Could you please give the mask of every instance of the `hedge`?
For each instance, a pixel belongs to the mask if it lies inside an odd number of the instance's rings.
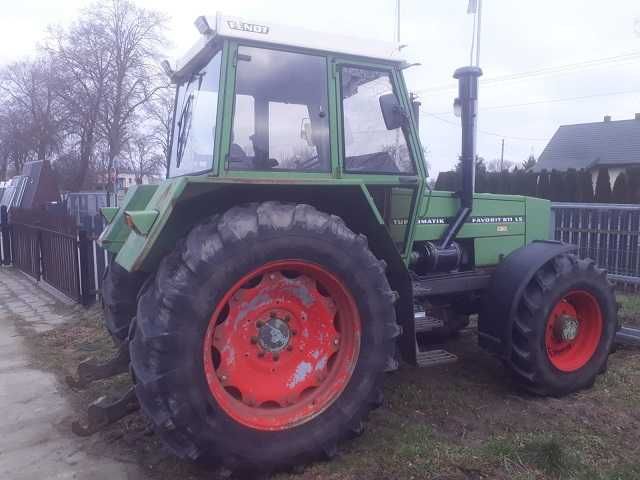
[[[598,171],[595,190],[593,184],[591,171],[570,169],[564,172],[543,170],[538,173],[516,169],[512,171],[488,172],[483,168],[476,168],[476,192],[481,193],[510,194],[532,196],[548,199],[557,202],[604,203],[640,203],[640,167],[633,167],[618,175],[612,190],[608,169],[601,167]],[[459,171],[440,172],[435,185],[435,190],[450,191],[458,191],[461,187],[461,175]]]

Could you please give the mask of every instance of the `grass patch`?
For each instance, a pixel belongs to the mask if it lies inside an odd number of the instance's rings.
[[[605,472],[598,473],[593,477],[588,478],[584,476],[584,480],[638,480],[640,477],[640,464],[636,463],[634,464],[628,464],[617,467],[609,471]]]
[[[640,327],[640,295],[618,294],[617,299],[620,306],[619,315],[625,325]]]
[[[579,467],[575,453],[567,447],[567,441],[553,434],[517,434],[509,437],[500,437],[490,440],[482,453],[516,478],[537,478],[537,474],[541,473],[550,478],[564,478],[575,473]]]

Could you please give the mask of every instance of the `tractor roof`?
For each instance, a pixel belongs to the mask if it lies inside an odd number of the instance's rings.
[[[283,45],[322,51],[399,63],[405,63],[404,59],[400,54],[400,45],[396,43],[338,35],[328,34],[295,27],[283,26],[271,23],[248,21],[238,17],[227,16],[218,12],[215,16],[207,16],[199,17],[195,22],[202,35],[198,41],[177,64],[176,73],[178,77],[190,70],[202,57],[212,50],[214,40],[221,37],[239,39],[243,39],[277,45]]]

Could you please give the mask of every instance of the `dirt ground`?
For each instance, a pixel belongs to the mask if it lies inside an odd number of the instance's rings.
[[[339,456],[331,462],[310,465],[300,472],[275,475],[271,480],[431,479],[435,480],[532,479],[638,480],[640,476],[640,349],[622,347],[611,356],[607,373],[600,376],[594,388],[562,399],[532,397],[518,390],[501,363],[478,348],[473,332],[465,332],[447,348],[460,356],[458,363],[429,369],[405,367],[387,377],[384,406],[371,414],[367,429],[359,439],[343,445]],[[229,478],[229,472],[209,470],[174,458],[165,451],[142,415],[134,414],[93,437],[89,448],[96,456],[105,450],[137,461],[152,479],[206,479]],[[61,382],[73,371],[78,362],[91,356],[104,358],[115,350],[102,327],[100,311],[95,307],[75,316],[74,321],[44,333],[23,330],[37,367],[54,372]],[[65,385],[62,390],[80,413],[97,396],[123,391],[129,382],[126,374],[112,380],[99,382],[84,390],[73,390]],[[624,323],[640,326],[640,296],[618,295]]]

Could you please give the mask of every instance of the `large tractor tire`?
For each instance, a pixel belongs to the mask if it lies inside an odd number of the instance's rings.
[[[385,274],[385,263],[371,254],[364,236],[354,234],[340,218],[321,212],[310,206],[268,202],[236,207],[195,227],[181,244],[161,262],[154,281],[145,286],[139,301],[135,329],[130,345],[132,368],[139,402],[165,443],[177,456],[223,465],[233,470],[259,470],[266,473],[334,455],[339,441],[361,432],[367,413],[381,402],[380,380],[386,365],[393,362],[395,339],[400,333],[393,304],[398,295],[391,290]]]
[[[518,306],[512,329],[512,355],[509,363],[516,377],[527,390],[540,395],[562,396],[592,386],[598,374],[606,370],[607,362],[617,328],[617,307],[612,285],[608,281],[605,271],[596,267],[592,259],[578,259],[574,254],[563,254],[556,257],[539,269],[526,287]]]
[[[121,343],[127,338],[132,320],[136,314],[138,293],[147,275],[143,272],[130,273],[114,261],[107,268],[103,280],[101,292],[103,305],[105,326],[116,343]]]

